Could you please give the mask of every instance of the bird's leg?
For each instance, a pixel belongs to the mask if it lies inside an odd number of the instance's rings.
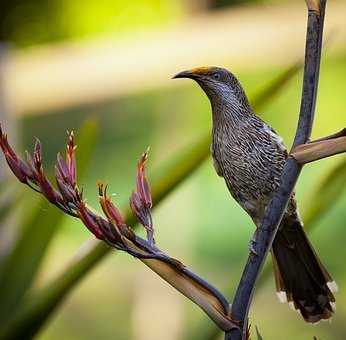
[[[257,251],[256,251],[255,247],[257,244],[258,230],[257,226],[256,229],[253,235],[250,240],[249,245],[249,249],[250,253],[256,256],[258,255]]]

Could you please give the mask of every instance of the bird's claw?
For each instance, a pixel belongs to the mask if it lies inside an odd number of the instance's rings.
[[[257,242],[251,239],[250,242],[249,247],[250,253],[256,256],[258,256],[258,254],[255,248],[255,246]]]
[[[258,254],[255,248],[257,244],[257,240],[256,238],[257,232],[255,232],[255,233],[251,239],[249,243],[249,250],[252,255],[258,256]]]

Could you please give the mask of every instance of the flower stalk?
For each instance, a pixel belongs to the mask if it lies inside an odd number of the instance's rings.
[[[43,195],[50,202],[66,213],[74,217],[79,218],[92,234],[112,247],[125,252],[137,258],[177,290],[199,306],[224,332],[238,326],[229,317],[229,304],[225,297],[213,286],[190,270],[181,262],[167,255],[156,246],[154,239],[154,230],[151,212],[152,202],[150,187],[145,174],[145,169],[148,156],[148,151],[142,154],[137,166],[136,187],[130,198],[130,206],[134,215],[146,231],[146,239],[137,236],[132,227],[126,224],[124,217],[118,208],[107,194],[107,186],[98,182],[99,200],[104,216],[100,215],[87,205],[83,197],[83,190],[79,189],[77,182],[77,171],[75,151],[76,147],[73,132],[68,133],[67,149],[65,158],[58,154],[55,166],[55,176],[57,187],[56,189],[47,178],[42,165],[42,149],[40,141],[36,140],[33,155],[26,151],[27,157],[26,161],[18,157],[8,142],[7,136],[3,132],[0,125],[0,146],[5,156],[7,163],[18,180]]]

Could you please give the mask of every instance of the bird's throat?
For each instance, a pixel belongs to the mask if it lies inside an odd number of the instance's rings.
[[[219,100],[211,100],[212,114],[213,126],[221,126],[226,124],[230,126],[235,128],[248,119],[250,119],[253,114],[251,107],[246,103],[242,103],[237,99],[233,98],[230,100],[225,99]]]

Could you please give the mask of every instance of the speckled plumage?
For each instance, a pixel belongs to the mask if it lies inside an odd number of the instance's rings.
[[[227,110],[222,110],[215,109],[215,115],[219,115],[213,119],[212,145],[211,149],[215,168],[219,176],[223,177],[229,190],[238,203],[247,211],[257,224],[263,215],[264,208],[270,198],[271,193],[276,189],[280,182],[280,176],[286,157],[286,152],[279,140],[264,122],[263,122],[256,116],[248,114],[243,121],[235,121],[223,113]]]
[[[201,87],[209,98],[212,108],[212,140],[211,151],[215,169],[218,175],[224,178],[226,184],[232,196],[251,217],[258,227],[264,215],[265,209],[271,198],[274,191],[280,184],[282,170],[287,156],[287,152],[280,136],[254,113],[242,87],[234,75],[225,69],[215,67],[207,68],[203,67],[180,73],[176,77],[181,78],[185,77],[194,79]],[[335,300],[332,291],[336,286],[316,255],[304,232],[293,193],[274,241],[272,252],[277,289],[280,300],[288,302],[299,311],[307,322],[315,323],[322,319],[327,319],[331,317],[335,306]]]

